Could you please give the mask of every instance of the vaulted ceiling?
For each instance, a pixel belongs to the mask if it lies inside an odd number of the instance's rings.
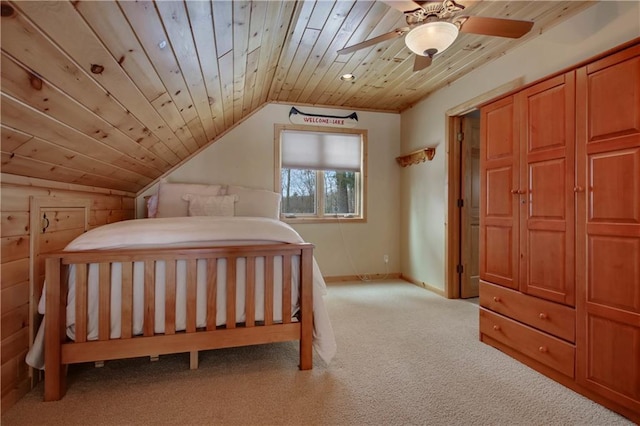
[[[385,2],[365,0],[235,1],[27,1],[1,2],[1,172],[133,192],[138,191],[216,139],[267,102],[380,111],[401,112],[446,85],[594,3],[581,1],[457,1],[465,7],[464,15],[515,19],[535,22],[532,31],[518,40],[460,33],[453,46],[434,58],[431,67],[413,73],[413,56],[400,37],[344,55],[336,54],[341,48],[407,26],[403,13]],[[338,78],[345,73],[353,73],[357,80],[347,83]]]

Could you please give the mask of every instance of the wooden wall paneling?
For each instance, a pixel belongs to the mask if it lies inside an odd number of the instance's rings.
[[[245,25],[250,22],[250,14],[251,10],[247,3],[237,2],[233,2],[233,14],[234,18],[232,27],[234,48],[233,49],[233,115],[234,123],[240,121],[245,115],[242,109],[242,101],[247,70],[246,56],[248,48],[249,30],[250,25]]]
[[[30,140],[33,136],[17,130],[8,127],[4,125],[0,125],[0,149],[4,152],[11,152],[19,147],[26,142]]]
[[[290,22],[296,10],[296,2],[283,2],[280,6],[278,13],[278,18],[270,22],[280,22],[278,26],[272,29],[272,40],[269,46],[269,56],[268,60],[265,64],[266,71],[263,70],[256,83],[259,90],[258,99],[266,101],[270,99],[269,95],[274,77],[276,73],[282,47],[285,43],[289,28],[286,23]],[[270,9],[274,8],[273,3],[269,3]],[[259,84],[262,78],[264,78],[263,83]],[[274,15],[269,14],[269,16],[276,16],[274,11]],[[261,50],[266,47],[262,46]]]
[[[399,46],[405,45],[403,39],[397,39],[379,46],[372,46],[368,48],[359,50],[350,55],[339,55],[337,61],[341,61],[343,57],[345,62],[344,69],[339,73],[341,74],[346,72],[355,74],[357,79],[349,84],[342,84],[338,86],[334,92],[328,99],[329,104],[342,105],[349,96],[365,86],[370,77],[364,77],[368,71],[373,69],[376,62],[375,56],[378,49],[399,49]],[[364,37],[367,39],[388,32],[388,29],[398,28],[406,26],[406,21],[403,15],[398,15],[394,9],[389,9],[375,24],[370,34]],[[339,76],[330,76],[334,79]]]
[[[77,204],[80,199],[88,200],[92,214],[104,214],[111,221],[124,218],[134,218],[135,193],[104,189],[12,175],[3,173],[0,191],[2,200],[0,205],[2,222],[1,247],[4,257],[0,258],[0,307],[2,363],[2,409],[6,410],[28,391],[31,383],[24,358],[29,346],[29,328],[37,325],[30,319],[34,314],[36,306],[30,303],[30,269],[31,259],[30,250],[25,251],[26,242],[32,237],[32,223],[25,224],[24,218],[30,216],[30,196],[42,199],[51,199],[55,202]],[[65,228],[73,227],[78,224],[78,217],[67,210],[53,210],[49,230],[59,230],[63,236],[55,236],[42,245],[53,249],[61,248],[70,236]],[[71,225],[66,227],[63,219],[68,219]],[[34,262],[36,266],[42,262]]]
[[[21,235],[23,236],[1,237],[0,240],[0,262],[4,263],[13,261],[28,257],[28,235]]]
[[[28,258],[24,258],[13,261],[0,263],[0,286],[2,289],[29,280],[29,265]]]
[[[229,127],[233,125],[234,121],[233,106],[233,83],[234,79],[233,70],[234,59],[233,55],[233,51],[229,51],[218,59],[222,89],[222,101],[225,112],[224,116],[225,120],[225,124]]]
[[[168,126],[157,112],[149,103],[98,38],[90,29],[81,16],[76,12],[71,3],[65,2],[52,2],[42,3],[20,2],[15,4],[41,29],[51,37],[55,39],[58,46],[65,51],[68,55],[97,81],[129,111],[133,111],[135,116],[171,150],[181,158],[188,156],[188,152],[180,140],[170,131]]]
[[[26,381],[28,370],[26,364],[20,362],[20,355],[10,359],[5,363],[2,364],[1,369],[1,378],[2,388],[1,390],[4,401],[6,395],[10,394],[16,385],[22,380]],[[26,351],[20,354],[21,355],[26,355]]]
[[[326,50],[321,56],[321,60],[317,63],[312,74],[306,82],[304,82],[304,86],[297,98],[297,102],[308,103],[313,103],[313,94],[322,87],[320,83],[323,79],[338,75],[337,73],[328,72],[335,66],[336,62],[343,63],[348,56],[344,55],[338,55],[337,51],[346,46],[349,41],[350,33],[347,31],[338,31]],[[380,8],[380,4],[376,2],[356,2],[346,14],[344,21],[342,21],[342,27],[350,29],[359,29],[361,24],[365,24],[363,17],[368,16],[369,10]],[[332,22],[338,19],[339,10],[325,28],[323,32],[331,28]],[[341,2],[338,4],[346,4],[346,2]]]
[[[28,331],[26,328],[11,336],[6,339],[2,340],[1,345],[1,363],[4,364],[14,358],[25,353],[25,350],[28,346]]]
[[[141,170],[146,170],[151,177],[156,176],[169,164],[138,142],[134,140],[99,116],[71,98],[48,81],[36,76],[12,57],[3,52],[1,73],[3,85],[2,90],[16,99],[61,122],[76,129],[100,142],[118,150],[126,153],[138,162]],[[24,129],[25,133],[29,134],[28,129]]]
[[[190,23],[197,53],[199,59],[205,86],[208,96],[210,111],[214,124],[216,134],[221,134],[225,131],[224,114],[222,103],[222,96],[217,58],[217,55],[212,54],[212,48],[215,43],[215,38],[213,24],[212,10],[213,2],[187,2],[186,4]]]
[[[140,189],[140,185],[129,182],[124,184],[120,181],[113,181],[112,179],[87,173],[73,169],[48,163],[14,154],[1,152],[1,162],[3,173],[23,174],[42,179],[49,179],[64,182],[91,185],[98,187],[104,187],[111,184],[113,188],[128,191],[135,191]]]
[[[283,47],[277,67],[268,96],[269,99],[279,100],[278,96],[286,78],[289,66],[292,64],[298,44],[301,40],[304,34],[305,28],[313,10],[313,2],[297,2],[294,11],[294,17],[293,21],[295,24],[287,38],[287,43]]]
[[[248,112],[255,111],[265,101],[261,101],[261,95],[268,70],[269,59],[277,34],[277,26],[281,23],[278,20],[278,15],[282,5],[270,2],[266,2],[258,5],[257,13],[252,12],[250,35],[248,50],[254,57],[248,63],[256,63],[250,67],[250,90],[245,95],[242,108]]]
[[[163,23],[182,73],[192,98],[194,107],[202,123],[207,141],[214,139],[216,135],[215,127],[211,112],[209,99],[193,39],[192,31],[187,31],[191,28],[184,3],[180,2],[156,2],[155,4]]]
[[[157,171],[142,168],[137,161],[119,151],[101,143],[96,143],[94,139],[43,114],[2,93],[1,98],[1,104],[3,115],[3,120],[8,126],[22,130],[28,129],[28,133],[58,145],[104,162],[108,162],[117,167],[120,174],[126,176],[141,187],[152,181],[152,179],[158,176]]]
[[[1,306],[0,311],[4,313],[18,308],[27,304],[29,299],[29,285],[28,280],[2,289],[1,294]]]
[[[1,329],[0,339],[4,339],[11,335],[15,334],[23,328],[28,327],[29,321],[29,303],[24,303],[24,304],[14,309],[2,314],[0,319]]]
[[[12,40],[12,43],[3,43],[2,50],[36,75],[43,81],[47,81],[83,105],[120,130],[142,146],[148,149],[172,165],[176,164],[179,160],[176,154],[154,137],[147,127],[131,114],[106,91],[89,76],[90,71],[85,71],[51,43],[23,14],[15,12],[11,19],[3,19],[3,38]],[[59,64],[53,67],[49,64]]]
[[[167,93],[163,83],[133,31],[119,7],[117,2],[103,2],[93,3],[77,2],[74,6],[112,55],[118,62],[148,101],[152,102]],[[173,131],[186,124],[173,103],[169,102],[172,108],[170,115],[174,119],[167,121]]]
[[[1,212],[1,233],[2,237],[29,234],[29,216],[27,212]]]
[[[330,21],[334,24],[325,28],[325,23],[327,23],[335,3],[333,2],[322,2],[315,5],[307,23],[301,38],[297,45],[296,56],[300,58],[300,61],[293,61],[287,71],[287,76],[282,86],[279,97],[280,100],[284,99],[298,97],[291,92],[297,87],[301,86],[311,74],[313,69],[326,49],[327,44],[336,33],[328,34],[331,30],[335,31],[339,26],[340,20]],[[345,16],[352,4],[347,2],[342,5],[343,18]]]
[[[354,52],[352,55],[337,55],[335,52],[348,44],[350,45],[364,40],[370,36],[376,36],[386,31],[381,30],[377,33],[372,33],[376,27],[376,25],[384,19],[390,19],[385,17],[390,11],[383,2],[375,2],[365,9],[360,9],[357,5],[352,9],[346,22],[351,25],[352,31],[344,35],[348,40],[341,39],[337,49],[329,54],[328,58],[334,58],[329,67],[320,79],[314,79],[314,86],[304,90],[303,93],[310,93],[307,98],[310,100],[318,99],[324,102],[333,94],[335,86],[332,83],[338,76],[346,72],[354,72],[354,69],[349,69],[346,64],[351,59],[355,57],[361,57],[366,50]]]
[[[178,109],[198,146],[203,146],[208,141],[205,132],[194,108],[190,92],[182,75],[176,71],[180,68],[173,53],[169,38],[164,29],[161,21],[152,2],[119,2],[119,5],[134,31],[159,76],[163,82],[173,102]],[[167,42],[165,47],[160,48],[158,44],[163,41]]]
[[[123,170],[108,163],[96,160],[93,158],[59,146],[37,137],[34,137],[16,149],[8,153],[13,154],[29,159],[37,160],[41,162],[77,170],[91,175],[100,177],[104,176],[107,181],[118,186],[132,186],[130,181],[123,179],[139,178],[132,173],[119,173]]]

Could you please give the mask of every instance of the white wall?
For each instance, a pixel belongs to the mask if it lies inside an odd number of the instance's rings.
[[[387,270],[382,258],[385,253],[389,255],[389,272],[400,272],[400,246],[399,233],[400,215],[399,206],[400,168],[394,160],[400,153],[400,114],[394,114],[357,111],[359,120],[356,128],[368,129],[368,198],[367,223],[349,224],[303,224],[294,226],[304,239],[316,245],[316,258],[325,276],[340,276],[362,274],[384,274]],[[239,126],[167,176],[169,182],[225,183],[274,190],[274,176],[276,171],[274,165],[274,124],[287,124],[290,105],[270,104],[253,114]],[[353,110],[331,110],[302,106],[297,107],[304,112],[337,115],[348,115]],[[155,186],[137,198],[142,213],[142,196],[157,192]]]
[[[434,160],[419,167],[409,167],[401,171],[402,204],[401,233],[401,273],[439,289],[445,290],[445,266],[446,176],[445,131],[446,111],[517,78],[522,77],[527,84],[640,36],[640,1],[621,2],[605,1],[600,2],[529,42],[522,45],[498,59],[472,72],[453,84],[434,93],[417,105],[401,114],[401,152],[410,152],[428,145],[438,147]]]

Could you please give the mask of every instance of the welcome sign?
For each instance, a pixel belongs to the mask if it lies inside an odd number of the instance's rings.
[[[325,115],[306,113],[302,112],[293,106],[289,113],[289,119],[291,123],[321,126],[340,127],[355,127],[358,122],[357,112],[344,116]]]

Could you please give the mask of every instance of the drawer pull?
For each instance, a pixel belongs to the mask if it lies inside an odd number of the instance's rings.
[[[540,319],[543,320],[547,319],[547,317],[546,313],[540,313],[539,316]]]
[[[546,346],[540,346],[538,350],[542,353],[546,353],[548,350]]]
[[[498,325],[494,325],[493,328],[495,331],[499,331],[500,330],[500,326]]]
[[[501,302],[501,301],[500,297],[494,296],[493,299],[493,301],[497,303]]]

